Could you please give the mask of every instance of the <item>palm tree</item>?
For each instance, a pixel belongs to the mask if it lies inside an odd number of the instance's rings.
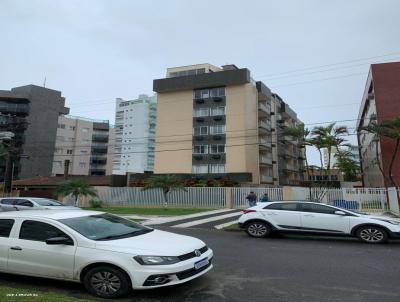
[[[338,153],[339,151],[339,147],[342,146],[345,141],[343,135],[348,135],[348,130],[346,126],[339,126],[335,127],[336,123],[332,123],[327,126],[320,126],[316,127],[312,130],[312,134],[314,138],[316,138],[319,143],[319,147],[326,148],[328,153],[328,160],[326,172],[329,181],[330,175],[331,157],[333,148],[335,148]]]
[[[90,196],[94,197],[97,196],[96,190],[86,182],[83,180],[76,179],[78,180],[71,180],[64,183],[58,186],[55,191],[56,194],[66,196],[70,195],[74,196],[75,200],[75,206],[79,206],[80,196]]]
[[[398,185],[394,179],[393,174],[393,169],[396,158],[399,150],[400,144],[400,118],[394,118],[396,119],[382,121],[382,122],[371,121],[368,126],[362,127],[360,129],[370,133],[375,134],[376,138],[376,156],[377,156],[376,160],[378,164],[384,178],[386,179],[383,168],[382,168],[379,157],[378,148],[379,138],[387,138],[395,141],[395,143],[392,151],[391,158],[389,166],[388,175],[390,182],[392,186],[398,187]]]
[[[310,146],[311,145],[308,139],[309,134],[310,136],[310,131],[307,127],[306,129],[304,123],[300,123],[293,127],[286,127],[282,129],[282,135],[285,136],[290,136],[297,140],[298,147],[304,150],[305,158],[305,163],[307,175],[309,174],[309,168],[307,155],[306,150],[306,146]]]
[[[163,193],[164,201],[164,206],[166,209],[168,202],[168,197],[169,193],[175,190],[182,190],[186,191],[186,190],[183,184],[173,175],[155,175],[157,176],[150,177],[145,183],[143,190],[154,189],[161,189]]]
[[[352,158],[352,153],[348,151],[345,150],[341,150],[335,154],[336,162],[335,167],[339,169],[343,174],[344,172],[344,180],[347,181],[356,181],[358,173],[359,173],[360,167],[358,162]]]

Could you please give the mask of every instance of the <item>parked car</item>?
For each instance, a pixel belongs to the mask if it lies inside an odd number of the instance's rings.
[[[381,243],[387,241],[388,238],[393,238],[400,237],[400,219],[382,216],[375,216],[363,214],[324,204],[309,202],[286,201],[282,202],[275,202],[261,203],[244,211],[243,215],[239,219],[239,226],[246,230],[247,234],[253,237],[267,237],[273,232],[282,232],[313,233],[331,235],[342,235],[358,237],[361,241],[369,243]]]
[[[46,198],[26,197],[12,197],[8,198],[0,198],[0,207],[1,211],[11,211],[30,210],[49,209],[66,210],[79,209],[81,208],[70,206],[65,206],[60,202],[56,200]]]
[[[59,211],[38,210],[34,211],[6,212],[0,213],[0,271],[11,273],[81,282],[91,294],[104,298],[116,298],[128,294],[131,289],[149,289],[183,283],[203,275],[212,269],[213,252],[201,240],[191,237],[153,229],[111,214],[94,211]]]

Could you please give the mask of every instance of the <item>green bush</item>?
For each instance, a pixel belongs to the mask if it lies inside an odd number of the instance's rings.
[[[89,202],[91,208],[102,208],[103,204],[103,201],[98,199],[91,199]]]

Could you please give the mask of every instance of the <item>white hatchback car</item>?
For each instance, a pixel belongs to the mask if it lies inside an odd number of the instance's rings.
[[[34,211],[6,212],[0,213],[0,271],[11,273],[81,282],[91,294],[104,298],[115,298],[128,294],[131,289],[144,289],[179,284],[201,276],[212,269],[213,251],[202,241],[195,238],[152,229],[123,218],[106,213],[94,211],[58,211],[38,210]]]
[[[400,238],[400,219],[383,216],[375,216],[363,214],[324,204],[309,202],[287,201],[273,202],[260,203],[244,211],[243,215],[239,219],[239,226],[244,229],[251,237],[264,237],[268,236],[273,232],[295,232],[312,233],[332,235],[342,235],[358,237],[361,241],[369,243],[380,243],[384,242],[389,238]]]
[[[80,209],[79,207],[69,206],[64,205],[60,202],[56,200],[46,198],[28,197],[8,197],[4,198],[0,198],[0,211],[10,211],[33,210],[53,209],[62,210],[67,210]]]

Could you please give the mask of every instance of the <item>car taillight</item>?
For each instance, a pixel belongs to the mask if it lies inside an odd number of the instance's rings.
[[[255,210],[243,210],[243,214],[246,214],[256,212]]]

